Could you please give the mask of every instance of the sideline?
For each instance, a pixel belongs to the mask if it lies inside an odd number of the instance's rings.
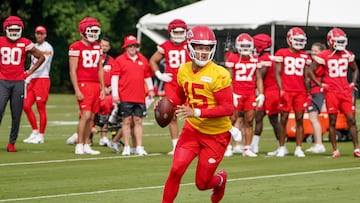
[[[8,166],[27,165],[45,164],[54,163],[72,162],[81,161],[101,160],[118,159],[127,159],[132,158],[145,157],[143,156],[136,155],[128,156],[124,156],[118,155],[120,156],[101,157],[85,158],[70,159],[56,160],[41,161],[27,162],[5,163],[1,164],[0,163],[0,167]],[[160,153],[152,153],[145,156],[156,156],[163,155]]]
[[[87,192],[75,193],[61,194],[55,195],[39,196],[23,198],[6,199],[0,200],[0,202],[22,201],[30,200],[43,199],[47,199],[61,197],[68,197],[73,196],[88,195],[99,194],[116,192],[133,191],[143,190],[156,189],[160,189],[164,187],[164,186],[160,185],[162,186],[153,186],[143,187],[131,188],[117,189],[107,190],[95,191]],[[305,175],[314,174],[327,173],[344,171],[359,170],[360,168],[360,167],[354,167],[350,168],[341,168],[337,169],[321,170],[303,172],[291,173],[281,174],[271,175],[259,176],[240,178],[232,179],[228,179],[229,182],[245,181],[249,180],[262,179],[293,176]],[[186,184],[181,184],[181,186],[185,186],[194,185],[194,183],[184,183]]]

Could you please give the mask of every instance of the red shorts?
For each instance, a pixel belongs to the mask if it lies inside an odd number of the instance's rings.
[[[36,102],[45,102],[49,99],[48,98],[50,87],[50,78],[33,78],[27,86],[26,91],[26,98],[29,99],[34,98]]]
[[[306,100],[307,96],[306,92],[285,92],[285,94],[283,98],[280,98],[279,104],[280,102],[279,109],[286,112],[290,112],[291,109],[295,110],[293,111],[298,111],[305,110],[306,104]]]
[[[79,101],[78,99],[78,103],[80,111],[92,111],[90,112],[97,114],[95,113],[99,112],[100,106],[100,83],[96,82],[79,82],[78,84],[79,88],[82,93],[84,97],[82,101]]]
[[[258,107],[258,110],[262,111],[266,111],[266,114],[269,115],[274,115],[279,113],[279,104],[280,96],[279,90],[275,89],[277,90],[268,90],[264,92],[265,100],[264,105],[260,107]]]
[[[325,92],[325,97],[327,112],[330,114],[334,113],[338,113],[339,111],[344,114],[348,114],[353,113],[355,112],[355,108],[353,100],[352,93],[348,92]]]
[[[102,100],[100,104],[100,108],[99,113],[102,115],[108,115],[110,114],[112,109],[113,109],[114,105],[113,106],[112,95],[110,94],[105,96],[104,100]]]
[[[256,102],[256,96],[254,95],[238,95],[239,97],[237,98],[238,104],[235,108],[238,112],[244,111],[255,110],[257,105]]]

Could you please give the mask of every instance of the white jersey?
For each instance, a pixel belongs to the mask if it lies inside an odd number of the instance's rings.
[[[45,61],[43,63],[34,73],[29,76],[32,78],[49,78],[50,68],[51,70],[51,65],[54,53],[53,47],[46,41],[45,40],[42,44],[38,44],[38,43],[35,44],[35,48],[39,49],[45,57]],[[36,57],[32,56],[31,57],[31,65],[30,69],[31,69],[38,59]]]

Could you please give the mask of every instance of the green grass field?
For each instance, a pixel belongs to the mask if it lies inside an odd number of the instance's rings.
[[[156,203],[161,202],[163,185],[167,177],[171,162],[171,157],[165,154],[171,149],[171,143],[167,128],[160,128],[155,122],[150,109],[150,117],[144,120],[144,145],[149,155],[144,157],[123,157],[119,154],[114,154],[106,147],[98,146],[99,135],[94,137],[95,144],[94,149],[102,151],[100,156],[74,155],[74,146],[65,145],[66,139],[76,131],[78,112],[77,104],[73,95],[50,95],[48,106],[48,124],[45,143],[41,145],[25,144],[21,142],[32,132],[24,113],[22,119],[18,141],[16,145],[18,153],[6,153],[6,148],[10,127],[10,108],[7,109],[0,128],[0,202],[22,201],[27,202],[71,202],[134,203]],[[225,158],[219,168],[228,171],[228,182],[225,196],[222,202],[227,203],[243,202],[252,203],[304,203],[315,202],[319,203],[348,202],[360,202],[358,191],[360,187],[360,160],[352,156],[352,142],[343,142],[338,144],[343,157],[336,159],[330,158],[331,150],[329,142],[325,142],[328,151],[323,154],[307,154],[307,158],[296,158],[292,156],[295,146],[294,142],[286,143],[291,154],[284,158],[267,157],[266,153],[276,148],[275,139],[266,118],[266,123],[260,146],[260,156],[256,158],[243,157],[239,155],[235,155],[229,158]],[[195,160],[184,176],[178,196],[175,202],[188,203],[198,203],[209,202],[211,191],[198,191],[194,184]],[[303,149],[310,147],[311,143],[304,143]]]

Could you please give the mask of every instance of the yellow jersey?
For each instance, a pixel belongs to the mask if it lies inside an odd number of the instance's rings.
[[[218,65],[211,61],[206,66],[202,67],[199,71],[195,72],[192,68],[192,62],[188,62],[181,65],[178,72],[177,79],[179,85],[183,90],[185,94],[186,98],[186,105],[187,105],[193,108],[206,109],[210,109],[215,107],[218,105],[214,97],[214,93],[231,86],[231,78],[229,72],[222,66]],[[229,116],[220,116],[222,117],[210,118],[201,118],[193,117],[187,118],[187,121],[197,130],[202,133],[211,135],[223,133],[230,130],[232,126]]]

